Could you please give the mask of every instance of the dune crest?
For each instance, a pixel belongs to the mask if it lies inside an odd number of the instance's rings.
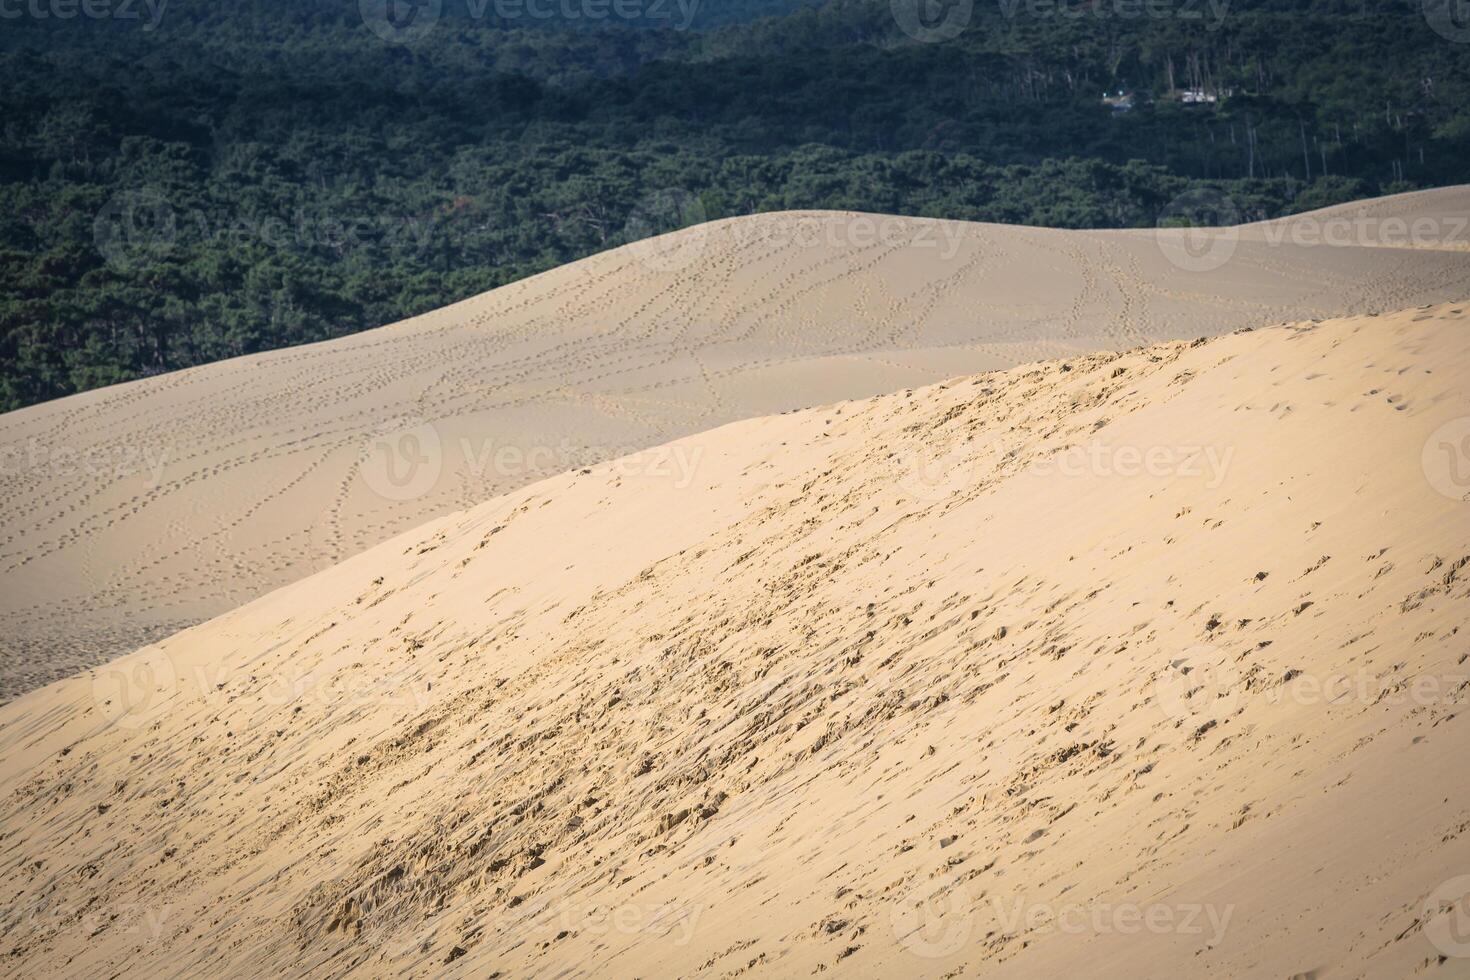
[[[432,519],[544,478],[733,421],[1022,363],[1301,319],[1365,313],[1459,299],[1470,276],[1470,253],[1446,248],[1386,248],[1385,220],[1436,223],[1412,241],[1454,239],[1470,190],[1461,186],[1348,206],[1277,224],[1198,233],[1186,230],[1079,232],[847,213],[797,212],[724,220],[610,251],[410,321],[331,342],[260,354],[83,394],[0,417],[0,697],[10,696],[201,622]]]
[[[1470,318],[1459,304],[1056,359],[864,400],[738,423],[544,480],[407,533],[212,621],[0,707],[2,885],[20,910],[1,934],[11,969],[34,976],[251,974],[508,976],[800,976],[841,968],[875,976],[1453,976],[1470,951],[1448,917],[1470,865],[1465,608],[1470,594]]]

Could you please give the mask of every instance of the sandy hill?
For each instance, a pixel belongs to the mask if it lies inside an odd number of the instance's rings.
[[[732,421],[1034,360],[1217,333],[1239,327],[1462,299],[1470,274],[1463,215],[1470,212],[1470,188],[1452,188],[1350,205],[1276,224],[1208,232],[1074,232],[850,214],[790,213],[719,222],[603,254],[414,320],[338,341],[243,358],[85,394],[0,418],[0,697],[15,694],[209,618],[429,520],[538,479]]]
[[[13,911],[0,934],[9,972],[27,976],[701,976],[1178,976],[1461,976],[1470,950],[1452,903],[1470,892],[1466,614],[1470,597],[1470,316],[1457,304],[1073,357],[737,424],[545,480],[435,521],[224,616],[0,707],[0,883]]]
[[[1470,196],[1460,187],[1409,192],[1311,211],[1283,219],[1241,225],[1236,229],[1237,237],[1253,241],[1311,243],[1345,246],[1400,247],[1470,250]]]

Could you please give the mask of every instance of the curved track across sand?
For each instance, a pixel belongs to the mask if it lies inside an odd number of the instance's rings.
[[[1442,241],[1380,242],[1365,234],[1314,240],[1261,225],[1215,232],[1074,232],[856,214],[788,213],[727,220],[611,251],[409,321],[331,342],[242,358],[74,396],[0,418],[0,696],[10,696],[227,610],[431,519],[541,478],[735,420],[1041,359],[1220,333],[1237,327],[1382,310],[1462,298],[1470,279],[1470,253],[1457,246],[1453,218],[1466,213],[1470,190],[1454,188],[1322,212],[1306,221],[1363,214],[1372,229],[1394,216],[1434,219]]]

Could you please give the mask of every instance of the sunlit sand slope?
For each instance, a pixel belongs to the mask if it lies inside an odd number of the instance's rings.
[[[0,418],[0,696],[28,689],[230,609],[433,518],[547,476],[732,421],[1034,360],[1212,334],[1239,327],[1461,299],[1470,283],[1470,252],[1376,246],[1367,232],[1338,247],[1337,223],[1315,238],[1296,229],[1259,240],[1258,231],[1072,232],[850,214],[772,214],[721,222],[602,254],[412,321],[333,342],[235,360],[89,393]],[[1377,214],[1459,214],[1470,192],[1456,188],[1366,204]]]
[[[762,976],[1209,977],[1462,976],[1469,952],[1455,904],[1470,893],[1470,714],[1464,710],[1470,562],[1470,318],[1461,304],[1057,360],[720,428],[627,458],[560,475],[442,518],[210,622],[0,707],[0,882],[10,907],[0,938],[16,976]]]

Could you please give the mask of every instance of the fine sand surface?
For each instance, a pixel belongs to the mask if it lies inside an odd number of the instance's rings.
[[[1388,310],[1464,298],[1470,278],[1469,188],[1460,187],[1366,202],[1279,223],[1215,232],[1075,232],[851,214],[787,213],[723,221],[611,251],[419,318],[341,340],[243,358],[72,397],[0,418],[0,700],[208,619],[427,521],[541,478],[733,421],[1035,360],[1213,334],[1243,326]]]
[[[729,426],[534,484],[437,520],[219,618],[0,707],[0,883],[11,909],[0,939],[16,976],[808,977],[1464,977],[1470,941],[1456,904],[1470,894],[1467,618],[1470,596],[1470,305],[1452,305],[1079,356]]]

